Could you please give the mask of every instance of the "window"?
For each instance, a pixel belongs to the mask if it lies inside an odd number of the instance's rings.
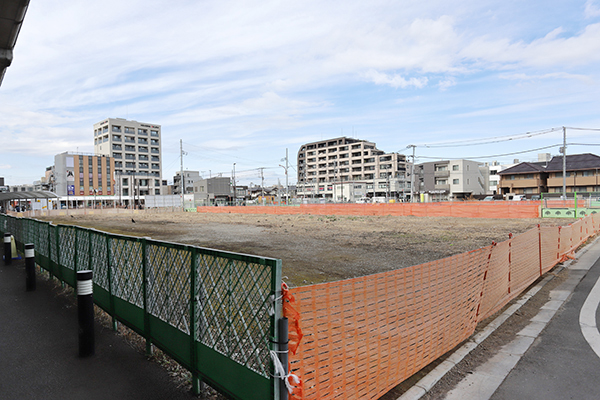
[[[451,183],[455,184],[459,184],[459,179],[453,179],[453,182]]]
[[[121,132],[121,128],[122,127],[113,125],[112,127],[112,131],[115,132]]]
[[[452,165],[452,170],[455,171],[459,171],[459,165]]]
[[[129,195],[129,191],[128,188],[123,188],[122,192],[123,196],[127,196]]]

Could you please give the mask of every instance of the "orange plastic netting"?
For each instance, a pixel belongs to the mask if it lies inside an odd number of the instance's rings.
[[[355,215],[366,216],[370,215],[413,216],[444,216],[470,218],[539,218],[539,202],[475,202],[409,203],[369,204],[310,204],[293,207],[281,206],[247,206],[225,207],[197,207],[197,212],[208,213],[273,214],[282,214],[286,215],[295,214],[330,215]]]
[[[497,312],[544,273],[573,253],[578,246],[599,230],[600,217],[590,216],[564,227],[538,227],[497,244],[432,262],[373,275],[341,281],[293,288],[287,294],[284,313],[290,320],[290,346],[298,349],[296,354],[290,354],[291,371],[302,379],[302,384],[291,398],[298,399],[376,399],[422,368],[466,339],[473,333],[478,322]]]

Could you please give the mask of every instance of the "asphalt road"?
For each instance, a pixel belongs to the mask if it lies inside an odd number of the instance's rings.
[[[498,388],[490,399],[497,400],[521,399],[536,400],[562,400],[566,399],[593,400],[600,399],[600,359],[582,333],[580,322],[581,309],[589,294],[600,278],[600,258],[593,265],[577,286],[571,296],[563,305]],[[594,322],[598,320],[598,307],[596,302],[590,319]],[[599,329],[595,326],[596,334]]]
[[[24,261],[13,261],[12,265],[6,267],[0,259],[0,398],[4,400],[45,399],[188,399],[195,398],[189,391],[176,387],[165,370],[132,348],[112,330],[95,325],[96,343],[96,355],[88,358],[78,358],[78,333],[77,308],[69,300],[55,295],[51,283],[38,279],[36,292],[25,292],[25,280]]]

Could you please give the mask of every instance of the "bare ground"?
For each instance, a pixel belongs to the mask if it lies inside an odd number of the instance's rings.
[[[569,219],[477,219],[441,217],[343,216],[210,214],[180,213],[148,214],[132,215],[94,215],[52,218],[53,223],[71,224],[94,228],[114,233],[138,236],[148,236],[156,239],[282,259],[285,279],[291,286],[339,280],[410,266],[468,251],[507,239],[509,233],[520,234],[540,224],[544,226],[566,225],[574,221]],[[490,358],[520,330],[547,300],[549,291],[565,279],[569,270],[550,272],[555,278],[439,382],[423,399],[440,399],[478,365]],[[429,365],[383,396],[381,400],[395,400],[442,361],[444,356]],[[218,399],[224,398],[210,390],[205,398]],[[182,371],[174,375],[179,385],[186,373]],[[484,320],[477,331],[487,324]]]
[[[148,236],[156,239],[249,254],[282,259],[284,276],[287,283],[294,286],[344,279],[396,269],[442,258],[488,245],[492,243],[506,240],[509,233],[518,234],[526,231],[537,225],[563,225],[573,221],[562,219],[490,219],[435,217],[272,215],[174,213],[148,213],[133,215],[136,223],[132,222],[132,215],[85,215],[72,217],[52,217],[53,223],[74,224],[116,233],[138,236]]]

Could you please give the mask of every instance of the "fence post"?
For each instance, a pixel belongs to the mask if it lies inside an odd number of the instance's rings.
[[[197,372],[198,368],[198,364],[196,346],[196,341],[199,340],[199,329],[198,322],[196,317],[199,297],[197,294],[197,272],[196,268],[197,258],[197,250],[194,248],[187,250],[191,252],[190,277],[190,357],[192,368],[192,391],[196,396],[202,393],[202,383]]]
[[[541,226],[542,225],[538,224],[538,232],[539,252],[539,260],[540,274],[540,278],[543,274],[542,247],[542,241]]]
[[[512,262],[512,242],[513,234],[509,232],[509,239],[508,250],[509,248],[508,255],[508,263],[509,267],[508,278],[508,294],[512,293],[511,292],[511,282]]]
[[[109,296],[109,305],[110,313],[112,320],[112,327],[113,331],[118,331],[118,324],[115,315],[114,299],[112,283],[112,268],[113,263],[111,261],[110,242],[110,238],[108,234],[105,234],[106,242],[107,266],[107,273]]]
[[[11,242],[11,234],[9,233],[5,233],[4,236],[4,265],[10,265],[12,261]]]
[[[35,291],[36,287],[35,261],[34,244],[30,243],[25,245],[25,256],[26,268],[25,266],[26,274],[26,291]]]
[[[147,262],[146,239],[141,239],[140,243],[142,247],[142,280],[143,300],[144,322],[144,333],[146,345],[146,355],[151,357],[152,353],[152,344],[150,326],[150,321],[148,307],[148,285],[149,281],[148,277]]]
[[[87,357],[93,355],[95,352],[94,327],[93,289],[93,273],[90,269],[83,271],[77,271],[77,284],[78,306],[79,340],[79,357]]]
[[[288,392],[287,388],[286,383],[287,376],[289,372],[288,369],[288,321],[287,317],[283,317],[278,320],[279,340],[278,344],[279,349],[278,354],[279,359],[283,367],[285,373],[285,377],[280,380],[279,392],[280,400],[288,400]]]

